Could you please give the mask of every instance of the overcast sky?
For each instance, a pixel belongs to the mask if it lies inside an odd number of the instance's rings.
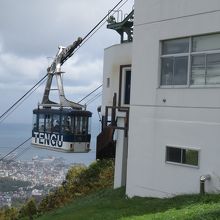
[[[9,107],[40,79],[46,74],[47,67],[52,62],[51,57],[56,56],[58,45],[67,46],[77,39],[79,36],[84,37],[104,16],[107,12],[117,4],[119,0],[34,0],[6,0],[8,1],[0,0],[0,96],[1,100],[0,109],[0,115]],[[74,101],[78,101],[82,97],[101,84],[102,80],[103,52],[104,48],[120,42],[119,37],[114,31],[106,29],[106,23],[80,50],[63,65],[62,70],[66,72],[64,75],[66,96]],[[31,122],[32,113],[32,109],[37,107],[37,103],[41,101],[44,87],[40,87],[37,91],[16,110],[5,122],[23,122],[27,123]],[[133,5],[133,0],[129,0],[122,8],[123,13],[129,13]],[[91,107],[94,111],[95,105],[100,105],[100,99]]]

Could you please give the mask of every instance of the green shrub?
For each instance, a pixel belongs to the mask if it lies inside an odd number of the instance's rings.
[[[19,214],[17,209],[15,208],[7,208],[3,210],[0,210],[0,219],[3,220],[18,220],[18,214]]]
[[[37,214],[37,208],[35,200],[32,197],[30,200],[23,205],[19,212],[19,218],[27,217],[31,220],[33,219],[33,216]]]
[[[41,202],[39,206],[39,211],[44,212],[49,211],[62,206],[67,203],[73,199],[83,196],[96,191],[100,189],[112,187],[113,183],[114,169],[114,160],[98,160],[90,165],[88,168],[79,166],[80,167],[72,167],[68,172],[66,176],[66,180],[64,184],[55,190],[55,192],[51,193],[44,198]]]

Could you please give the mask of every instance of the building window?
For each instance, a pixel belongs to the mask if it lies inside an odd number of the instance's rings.
[[[199,152],[198,150],[189,149],[185,148],[180,148],[167,146],[166,149],[166,161],[169,162],[177,163],[182,164],[194,166],[198,166],[198,162]]]
[[[107,78],[106,85],[108,89],[110,86],[110,78]]]
[[[172,57],[162,58],[162,70],[161,85],[187,85],[187,78],[188,58],[187,56],[183,56],[181,57]]]
[[[130,95],[131,79],[131,70],[126,70],[125,72],[125,76],[124,91],[124,104],[130,104]]]
[[[130,104],[130,99],[131,81],[131,66],[129,65],[125,65],[127,66],[121,66],[120,72],[119,87],[119,106],[125,106]]]
[[[162,48],[161,67],[161,85],[187,85],[188,64],[189,44],[189,38],[181,38],[183,39],[179,39],[164,41],[162,43]]]
[[[160,84],[161,86],[186,85],[211,85],[220,84],[220,34],[214,34],[210,35],[206,35],[193,37],[162,41],[161,64],[161,79]]]

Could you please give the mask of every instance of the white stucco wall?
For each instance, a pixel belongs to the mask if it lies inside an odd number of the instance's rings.
[[[105,106],[112,106],[112,101],[114,93],[117,93],[117,97],[118,99],[119,85],[119,80],[120,66],[123,65],[130,65],[132,61],[132,51],[131,53],[132,47],[132,43],[126,43],[122,44],[114,45],[110,47],[105,49],[104,54],[103,78],[103,84],[102,105],[102,115],[106,114],[105,113]],[[110,86],[108,89],[107,86],[107,78],[110,78]]]
[[[121,44],[115,45],[105,49],[104,54],[103,80],[102,106],[102,115],[105,115],[105,106],[112,106],[112,102],[114,93],[117,93],[117,103],[118,105],[119,91],[119,84],[120,70],[120,66],[125,65],[131,65],[132,59],[132,43],[125,43]],[[127,155],[127,140],[124,135],[124,130],[115,130],[116,146],[115,170],[114,183],[114,189],[126,184]],[[123,127],[124,127],[125,113],[117,111],[116,115],[117,119],[117,125]],[[110,84],[109,88],[107,88],[107,78],[110,78]],[[111,114],[111,111],[108,113]]]
[[[131,89],[130,124],[128,150],[128,159],[127,186],[126,191],[129,196],[137,195],[142,196],[166,197],[186,193],[199,193],[199,180],[201,175],[206,174],[211,174],[211,181],[206,182],[206,191],[211,192],[220,191],[220,162],[219,158],[220,152],[220,87],[214,88],[175,88],[166,89],[159,88],[160,64],[160,40],[211,33],[220,32],[220,0],[136,0],[135,5],[135,19],[132,67],[133,75]],[[165,163],[165,145],[194,148],[199,150],[199,167],[197,168]],[[166,104],[162,101],[166,98]]]
[[[116,188],[127,185],[126,184],[126,180],[127,166],[127,149],[128,145],[127,141],[128,141],[127,137],[125,137],[124,130],[117,130],[115,131],[116,145],[116,152],[115,163],[114,182],[114,188]],[[117,125],[121,127],[124,127],[124,117],[118,117],[117,120]]]

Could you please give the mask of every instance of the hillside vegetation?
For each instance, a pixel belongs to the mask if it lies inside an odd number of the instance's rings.
[[[215,220],[220,219],[220,195],[207,195],[203,196],[197,195],[178,196],[174,198],[166,199],[143,198],[137,197],[130,199],[125,196],[124,187],[116,190],[110,189],[106,189],[76,200],[66,206],[37,218],[37,220],[78,220],[173,220]]]
[[[150,219],[159,220],[214,220],[220,219],[220,195],[207,195],[203,196],[197,195],[185,195],[167,199],[143,198],[138,197],[130,198],[126,197],[124,188],[114,190],[112,189],[114,170],[114,161],[110,160],[96,161],[88,167],[73,167],[68,171],[65,183],[47,196],[38,205],[32,198],[19,210],[12,208],[0,212],[0,220],[28,220],[32,219],[41,220],[104,220],[152,220]]]
[[[114,160],[98,160],[90,165],[89,167],[81,166],[75,166],[70,169],[69,170],[66,176],[66,179],[63,183],[63,185],[57,188],[52,192],[48,195],[38,204],[32,198],[28,201],[23,206],[20,210],[15,209],[15,208],[0,210],[0,220],[32,219],[45,213],[56,209],[63,206],[68,203],[77,199],[85,196],[89,194],[97,191],[101,189],[111,188],[113,184],[114,166]]]

